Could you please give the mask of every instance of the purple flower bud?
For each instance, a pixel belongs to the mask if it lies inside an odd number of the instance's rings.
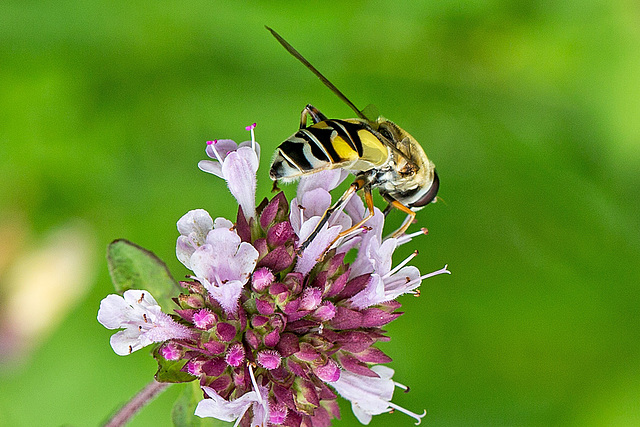
[[[218,341],[208,341],[203,344],[204,348],[206,349],[208,353],[216,355],[221,354],[226,350],[226,346],[225,344]]]
[[[315,311],[311,317],[322,322],[327,321],[333,319],[336,314],[336,307],[329,301],[324,301]]]
[[[268,226],[272,224],[274,221],[278,212],[279,205],[279,201],[274,197],[264,208],[261,213],[259,218],[261,227],[266,230]]]
[[[364,351],[377,341],[377,340],[366,332],[354,330],[350,330],[341,332],[339,337],[336,343],[340,344],[342,349],[347,351],[351,353],[358,353]]]
[[[247,330],[244,335],[245,340],[253,349],[257,349],[260,345],[261,344],[261,340],[256,333],[252,330]]]
[[[203,373],[209,376],[216,377],[220,376],[225,370],[227,365],[224,359],[218,357],[218,358],[211,359],[204,363],[202,367]]]
[[[287,292],[288,288],[282,283],[277,282],[272,284],[269,288],[269,294],[273,295],[277,295],[282,293]]]
[[[188,373],[194,376],[199,376],[203,373],[202,368],[204,364],[203,360],[196,359],[192,359],[188,361],[186,365],[186,369]]]
[[[315,360],[320,356],[310,343],[300,343],[300,351],[294,354],[299,360],[310,362]]]
[[[257,361],[259,365],[266,369],[270,370],[275,369],[279,367],[281,362],[281,355],[277,351],[273,350],[264,350],[257,353]]]
[[[222,341],[227,342],[231,342],[235,338],[236,332],[236,328],[232,325],[228,323],[221,323],[216,324],[216,334]]]
[[[276,404],[270,404],[269,409],[269,419],[270,423],[275,424],[283,424],[288,412],[287,406],[281,402]]]
[[[363,319],[363,315],[359,311],[348,309],[344,307],[337,307],[336,314],[334,318],[330,322],[331,326],[335,329],[345,330],[346,329],[355,329],[361,327]]]
[[[329,382],[333,382],[337,381],[340,377],[340,370],[336,362],[331,359],[328,359],[326,364],[320,366],[313,369],[313,371],[322,381]]]
[[[225,361],[226,361],[228,365],[235,367],[239,366],[244,362],[245,358],[245,351],[243,346],[239,343],[234,343],[229,349],[225,357]]]
[[[264,338],[264,342],[265,346],[272,348],[276,346],[278,343],[280,339],[280,335],[278,330],[274,330],[266,334]]]
[[[298,294],[302,292],[303,288],[304,280],[304,276],[299,273],[289,273],[283,281],[284,285],[294,294]]]
[[[293,249],[282,246],[278,246],[273,250],[271,251],[258,262],[258,267],[268,267],[275,273],[279,272],[286,269],[292,264],[294,260]]]
[[[320,305],[322,294],[320,289],[316,288],[308,288],[304,290],[300,303],[299,310],[307,310],[309,311],[314,310]]]
[[[255,300],[256,304],[256,307],[259,313],[264,315],[268,315],[273,314],[275,309],[274,304],[270,301],[261,299],[257,299]]]
[[[392,359],[380,350],[374,347],[371,347],[360,353],[355,353],[352,355],[362,362],[380,364],[387,363],[391,363]]]
[[[262,292],[273,283],[275,278],[272,272],[268,268],[265,267],[257,269],[253,274],[252,279],[252,288],[257,292]]]
[[[167,360],[175,361],[180,359],[182,355],[180,349],[176,343],[169,341],[161,346],[159,351],[162,357]]]
[[[254,328],[258,328],[264,326],[269,320],[269,318],[265,316],[261,315],[254,315],[251,320],[251,324]]]
[[[378,377],[378,375],[368,367],[368,365],[360,361],[354,357],[350,355],[338,352],[339,361],[343,368],[347,370],[356,374],[368,377]]]
[[[207,330],[211,328],[215,324],[217,320],[217,316],[208,309],[204,309],[197,312],[193,314],[193,323],[198,329]]]
[[[297,299],[287,302],[283,308],[284,313],[288,315],[294,314],[295,313],[299,310],[300,304],[300,299]],[[288,320],[291,321],[293,320]]]
[[[300,351],[299,341],[297,336],[292,333],[285,333],[280,335],[280,339],[277,345],[277,350],[281,353],[283,357],[288,357],[296,352]]]
[[[288,241],[294,236],[294,231],[289,221],[283,221],[272,226],[267,233],[267,242],[271,247],[275,247],[283,245]]]

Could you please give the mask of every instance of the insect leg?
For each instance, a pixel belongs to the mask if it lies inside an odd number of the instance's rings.
[[[301,244],[297,250],[298,253],[303,252],[318,234],[322,228],[327,222],[332,214],[337,210],[341,210],[353,195],[356,192],[364,187],[369,187],[368,178],[363,175],[356,177],[356,179],[335,204],[326,210],[317,225],[307,239]],[[371,194],[370,188],[368,193]],[[374,205],[372,201],[370,205]]]
[[[389,205],[407,214],[405,221],[402,226],[392,233],[390,236],[394,238],[398,237],[405,233],[405,232],[412,223],[416,215],[416,213],[406,206],[396,200],[389,200]]]
[[[368,210],[368,214],[364,216],[361,220],[351,227],[339,233],[337,237],[333,240],[329,246],[330,247],[339,239],[346,236],[350,235],[364,225],[368,220],[374,216],[374,209],[373,198],[370,185],[366,184],[363,188],[363,190],[365,197],[365,202]]]
[[[311,118],[314,124],[327,120],[327,117],[316,108],[310,104],[306,104],[308,105],[303,109],[301,114],[300,129],[305,129],[307,124],[307,116],[311,116]]]

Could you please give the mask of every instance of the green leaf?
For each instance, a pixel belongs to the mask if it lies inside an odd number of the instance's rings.
[[[180,383],[193,381],[197,378],[181,370],[187,362],[187,359],[181,359],[174,361],[164,359],[159,353],[160,346],[157,346],[152,353],[158,364],[158,369],[154,377],[159,382]]]
[[[181,288],[171,275],[166,266],[155,254],[133,243],[123,239],[117,239],[107,247],[107,256],[109,271],[116,291],[120,293],[130,289],[147,290],[167,313],[174,304],[171,299],[180,293]]]
[[[201,418],[194,415],[195,409],[199,401],[204,397],[197,380],[188,384],[185,384],[182,392],[173,406],[171,415],[174,426],[179,427],[228,427],[231,423],[212,418]]]

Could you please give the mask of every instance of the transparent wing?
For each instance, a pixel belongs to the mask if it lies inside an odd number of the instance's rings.
[[[360,112],[365,116],[364,118],[372,122],[376,122],[379,116],[380,116],[379,111],[375,105],[371,104],[369,104]]]
[[[293,56],[297,59],[318,77],[321,81],[356,113],[361,119],[370,120],[367,116],[352,103],[348,98],[305,58],[292,46],[274,30],[267,26],[265,26],[285,49]]]

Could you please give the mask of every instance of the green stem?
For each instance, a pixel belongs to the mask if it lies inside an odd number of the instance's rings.
[[[118,427],[123,426],[143,407],[159,394],[167,388],[170,383],[162,383],[154,380],[147,385],[130,400],[114,415],[104,425],[104,427]]]

